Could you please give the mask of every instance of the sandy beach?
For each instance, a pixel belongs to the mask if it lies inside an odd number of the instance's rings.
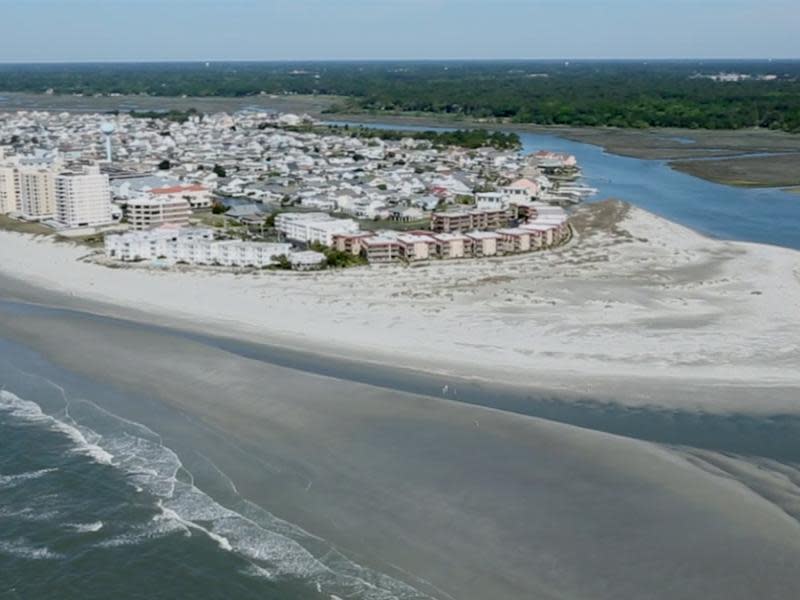
[[[283,274],[275,272],[227,273],[210,270],[163,271],[134,267],[112,268],[98,264],[88,248],[0,231],[0,254],[14,259],[4,261],[0,273],[74,298],[102,302],[110,315],[133,310],[146,321],[294,347],[338,357],[350,357],[441,374],[445,385],[448,376],[477,378],[516,385],[586,393],[637,404],[659,404],[715,410],[798,410],[791,393],[800,383],[800,253],[769,246],[713,240],[627,204],[611,201],[582,207],[574,219],[576,235],[572,243],[559,250],[509,258],[434,263],[412,267],[380,266],[311,274]],[[664,394],[663,380],[676,384],[699,384],[725,390],[719,403],[693,394]],[[776,390],[755,405],[748,394],[735,394],[739,387],[764,387]],[[636,381],[636,393],[620,394],[620,387]]]
[[[432,264],[414,268],[378,267],[315,274],[176,272],[102,266],[87,248],[5,231],[0,237],[2,297],[24,301],[0,306],[0,337],[36,352],[35,360],[9,353],[10,368],[58,377],[65,396],[77,406],[86,400],[124,420],[149,426],[179,456],[200,487],[218,485],[200,474],[211,464],[235,495],[308,532],[307,540],[324,540],[356,564],[402,583],[372,583],[396,598],[583,598],[712,599],[787,598],[796,588],[800,551],[794,447],[783,456],[735,451],[747,427],[737,421],[703,421],[703,434],[717,445],[658,444],[562,424],[492,407],[492,396],[513,388],[626,405],[647,424],[647,410],[670,411],[668,419],[679,424],[683,415],[752,415],[769,440],[773,415],[796,413],[800,367],[800,253],[786,249],[712,240],[619,202],[583,206],[574,219],[574,243],[557,251],[503,259]],[[314,351],[322,361],[345,357],[367,375],[360,378],[334,368],[325,375],[236,353],[179,331],[202,332]],[[247,556],[271,556],[279,573],[311,578],[295,548],[237,531],[214,519],[204,525],[226,540],[224,547]],[[454,396],[455,389],[472,380],[487,397],[480,403]],[[203,513],[195,504],[168,498],[179,519]],[[441,392],[424,395],[404,391],[432,378],[443,382]],[[377,365],[388,365],[407,382],[393,384]]]

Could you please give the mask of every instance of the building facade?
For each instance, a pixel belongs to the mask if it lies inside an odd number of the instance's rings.
[[[83,173],[64,172],[55,177],[56,220],[68,228],[93,227],[107,225],[112,222],[111,192],[108,175],[101,174],[98,166],[88,167]]]
[[[111,259],[129,262],[152,260],[161,260],[170,263],[183,263],[193,265],[208,265],[263,268],[276,264],[279,256],[291,256],[291,245],[283,243],[246,242],[234,240],[215,240],[213,230],[200,228],[181,228],[167,226],[157,229],[106,236],[105,245],[105,255]]]
[[[183,198],[165,197],[155,197],[146,195],[128,200],[127,205],[127,219],[134,230],[141,231],[164,225],[184,226],[188,225],[191,214],[191,208],[189,202]]]
[[[54,171],[51,167],[30,165],[20,165],[16,171],[18,202],[19,210],[24,218],[31,220],[42,220],[55,218],[56,212],[55,181]]]
[[[275,227],[289,239],[310,244],[319,243],[328,246],[333,246],[334,235],[343,234],[354,234],[360,232],[359,223],[350,219],[336,219],[325,213],[312,212],[314,213],[281,213],[275,219]]]
[[[5,214],[19,212],[20,208],[18,198],[16,168],[11,165],[0,165],[0,214]]]

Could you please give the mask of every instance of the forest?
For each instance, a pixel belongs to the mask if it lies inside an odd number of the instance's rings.
[[[447,114],[457,118],[550,125],[730,129],[759,127],[800,133],[800,61],[425,61],[421,62],[190,63],[0,64],[0,91],[10,91],[64,94],[142,94],[160,96],[247,96],[261,94],[315,94],[341,97],[333,111],[343,112]],[[739,81],[717,81],[710,77],[722,73],[739,73]]]

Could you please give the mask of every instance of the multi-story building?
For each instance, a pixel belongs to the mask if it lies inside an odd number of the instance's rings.
[[[474,231],[466,234],[466,236],[471,241],[472,253],[474,257],[495,256],[501,252],[501,235],[493,231]]]
[[[541,191],[540,186],[537,182],[532,180],[523,178],[516,181],[505,187],[501,188],[500,192],[507,202],[522,201],[530,200],[538,197]]]
[[[61,173],[55,177],[56,220],[68,228],[91,227],[106,225],[112,223],[111,192],[108,175],[100,173],[99,166],[93,166],[85,169],[83,173],[65,172]]]
[[[363,251],[366,258],[370,263],[375,263],[392,262],[401,258],[401,252],[400,243],[395,236],[377,235],[376,236],[365,238],[362,242]]]
[[[213,230],[206,229],[165,226],[157,229],[107,236],[105,242],[106,257],[122,261],[161,260],[173,263],[183,263],[193,265],[215,265],[237,267],[265,267],[275,264],[279,256],[291,256],[291,245],[284,243],[266,243],[229,240],[215,240]]]
[[[531,250],[531,231],[520,228],[497,229],[497,233],[501,236],[501,244],[503,253],[510,253],[527,252]]]
[[[363,247],[363,240],[374,235],[372,232],[364,232],[363,233],[349,234],[333,234],[333,240],[332,247],[341,252],[347,252],[357,256],[360,255]]]
[[[188,225],[191,214],[190,202],[182,198],[168,197],[157,197],[145,195],[127,200],[127,217],[129,222],[134,230],[144,230],[167,224],[179,226]]]
[[[310,244],[315,242],[328,246],[333,246],[334,236],[338,234],[351,234],[359,232],[359,223],[350,219],[336,219],[325,213],[312,212],[308,213],[283,213],[278,215],[275,220],[275,227],[289,239]]]
[[[471,253],[471,241],[464,234],[458,233],[440,233],[432,236],[436,242],[436,256],[443,259],[448,259],[463,258]]]
[[[210,190],[206,187],[198,184],[177,184],[173,186],[153,188],[149,190],[149,193],[158,198],[183,199],[189,202],[190,208],[195,209],[203,209],[212,207],[212,198]]]
[[[19,210],[24,218],[32,220],[42,220],[54,218],[56,214],[55,181],[53,166],[41,164],[26,165],[20,164],[16,169],[18,204]]]
[[[18,197],[16,169],[13,164],[0,164],[0,214],[6,214],[20,211]]]
[[[490,209],[486,210],[460,210],[432,213],[431,222],[431,229],[438,233],[447,233],[457,231],[462,231],[497,229],[508,225],[509,219],[508,211],[501,209]]]
[[[429,235],[425,235],[417,233],[407,233],[396,236],[399,243],[400,258],[409,262],[434,258],[436,254],[436,240]]]

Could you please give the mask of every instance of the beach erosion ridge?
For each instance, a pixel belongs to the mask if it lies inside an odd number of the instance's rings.
[[[1,278],[0,336],[76,376],[152,400],[148,406],[119,400],[105,408],[157,431],[182,458],[195,452],[211,458],[242,496],[334,545],[354,561],[391,576],[429,596],[460,598],[578,597],[727,598],[776,597],[795,586],[800,550],[793,448],[765,456],[698,444],[664,443],[541,419],[524,405],[544,396],[582,405],[594,402],[625,410],[762,419],[797,416],[800,384],[800,253],[791,249],[711,239],[617,200],[581,206],[572,218],[576,236],[570,244],[547,253],[416,266],[376,266],[320,273],[226,273],[197,270],[110,269],[87,258],[87,248],[16,233],[0,232]],[[307,361],[265,360],[256,345],[271,344],[270,356],[301,351]]]

